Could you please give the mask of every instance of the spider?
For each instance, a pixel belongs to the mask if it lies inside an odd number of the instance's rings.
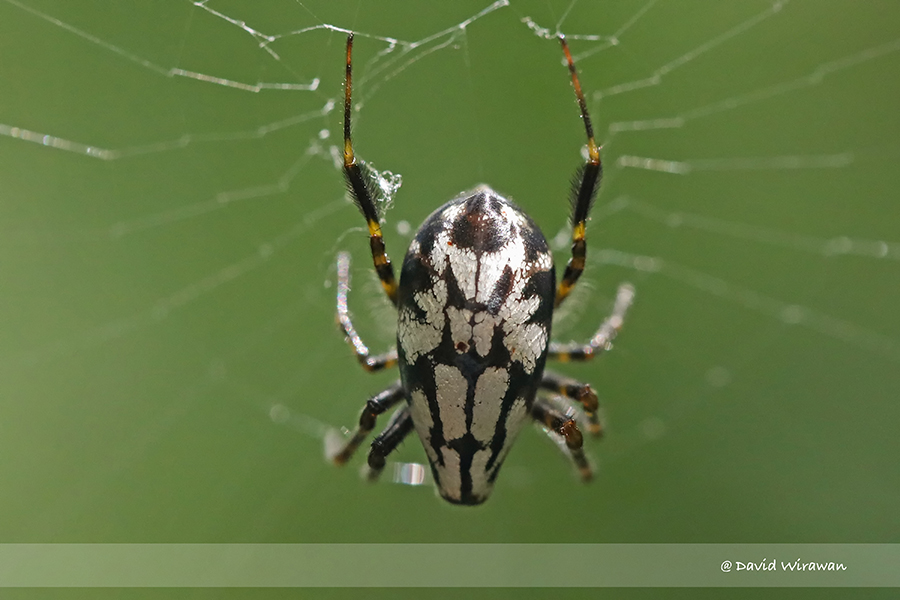
[[[583,451],[583,439],[572,404],[580,404],[592,435],[602,435],[597,396],[590,385],[543,369],[547,359],[583,362],[610,348],[635,294],[631,284],[620,285],[612,312],[587,344],[550,342],[552,312],[567,298],[583,271],[586,257],[585,224],[602,175],[601,158],[574,63],[564,36],[559,36],[587,135],[587,161],[575,174],[572,196],[572,252],[558,287],[548,243],[538,227],[519,207],[484,184],[462,194],[434,211],[418,229],[404,258],[398,283],[386,252],[377,207],[380,192],[373,172],[355,156],[351,136],[351,96],[353,32],[347,36],[346,57],[343,169],[349,191],[366,220],[375,270],[386,294],[398,311],[397,348],[380,355],[371,355],[352,324],[346,302],[350,284],[348,254],[338,256],[337,318],[362,367],[371,372],[399,365],[400,380],[367,401],[353,433],[330,450],[329,455],[336,464],[345,464],[376,424],[377,417],[397,404],[402,404],[370,446],[367,476],[374,480],[384,468],[387,457],[414,428],[427,454],[439,495],[453,504],[478,505],[489,497],[501,465],[522,425],[530,418],[560,436],[583,481],[591,480],[592,470]],[[558,395],[552,399],[537,394],[542,389]]]

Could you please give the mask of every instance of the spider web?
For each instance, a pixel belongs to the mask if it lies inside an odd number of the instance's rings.
[[[6,454],[30,457],[8,473],[20,491],[3,496],[11,514],[27,513],[35,496],[47,520],[23,529],[6,524],[7,536],[44,539],[94,508],[98,490],[111,489],[124,505],[136,492],[124,483],[135,473],[189,489],[198,472],[187,465],[167,471],[165,457],[225,452],[211,470],[229,465],[274,496],[244,492],[239,504],[268,504],[273,515],[290,502],[321,503],[325,493],[283,482],[302,480],[354,491],[360,484],[321,465],[321,439],[331,424],[351,424],[361,403],[391,380],[360,373],[333,326],[334,255],[348,248],[354,255],[356,325],[374,350],[391,344],[391,316],[369,271],[363,222],[345,196],[340,173],[340,106],[344,33],[355,30],[355,146],[384,175],[388,248],[396,263],[416,224],[445,200],[483,180],[514,197],[542,226],[562,264],[568,242],[563,193],[583,142],[555,35],[567,34],[603,147],[605,178],[589,232],[589,271],[561,319],[556,337],[586,339],[609,306],[618,281],[633,280],[639,297],[614,354],[568,374],[598,384],[609,415],[611,436],[590,450],[613,475],[658,449],[695,440],[707,450],[721,442],[708,428],[731,432],[730,454],[744,460],[736,402],[750,412],[750,431],[779,431],[763,456],[775,456],[796,434],[816,448],[839,427],[816,406],[850,424],[858,457],[887,440],[877,423],[898,416],[885,402],[897,392],[900,330],[894,305],[900,244],[890,190],[896,189],[896,72],[900,41],[890,26],[898,17],[839,2],[758,1],[731,5],[645,1],[607,3],[507,1],[454,3],[411,16],[400,6],[298,2],[250,4],[221,0],[133,5],[99,0],[74,7],[34,0],[3,0],[0,11],[4,29],[0,134],[4,188],[3,243],[8,307],[3,346],[9,412]],[[537,490],[564,476],[559,459],[525,434],[500,480],[515,490]],[[397,478],[421,483],[421,450],[408,443],[397,457]],[[208,496],[235,491],[212,474],[202,479]],[[870,418],[855,421],[846,411],[864,397]],[[122,536],[125,524],[94,525],[97,535]],[[237,452],[226,439],[247,427]],[[252,477],[254,460],[274,474]],[[761,413],[779,414],[789,434]]]

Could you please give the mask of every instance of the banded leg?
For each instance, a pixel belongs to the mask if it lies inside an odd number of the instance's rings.
[[[592,470],[583,451],[583,437],[574,419],[567,415],[551,404],[547,399],[537,397],[531,409],[531,417],[564,438],[566,446],[572,459],[576,466],[583,481],[589,481],[593,475]]]
[[[549,371],[545,371],[539,387],[552,391],[581,404],[588,421],[589,432],[594,436],[602,436],[603,429],[599,413],[599,404],[598,397],[589,384],[583,383],[571,378]]]
[[[368,400],[360,416],[358,425],[351,435],[350,439],[345,442],[342,447],[335,448],[333,452],[329,452],[330,457],[336,464],[341,465],[346,463],[366,437],[375,427],[377,416],[382,414],[397,403],[405,398],[401,382],[397,381],[390,387]]]
[[[622,327],[626,313],[633,301],[635,293],[633,287],[626,283],[619,287],[612,312],[602,324],[596,333],[586,344],[582,344],[574,342],[565,344],[550,342],[548,353],[548,359],[555,359],[561,362],[589,360],[598,354],[611,348],[611,344]]]
[[[370,356],[369,350],[355,330],[350,317],[347,298],[350,287],[350,276],[349,272],[350,260],[349,254],[343,252],[338,255],[337,266],[337,319],[344,332],[347,341],[353,346],[358,361],[363,368],[370,372],[377,371],[395,366],[398,358],[396,349],[392,349],[381,355]]]
[[[348,187],[356,204],[366,219],[370,237],[370,246],[375,268],[386,294],[394,305],[398,304],[397,285],[390,259],[386,253],[376,202],[381,199],[381,192],[372,170],[366,166],[365,162],[356,158],[353,149],[351,135],[351,122],[352,104],[351,100],[352,66],[351,56],[352,54],[353,32],[347,36],[344,112],[344,164],[343,168]]]
[[[565,56],[586,132],[588,157],[587,162],[577,171],[573,180],[572,201],[572,256],[566,266],[563,277],[558,286],[555,302],[555,306],[559,306],[571,292],[585,268],[586,252],[585,230],[587,218],[597,192],[602,174],[602,165],[586,103],[570,50],[564,36],[560,34],[559,38]]]
[[[373,440],[368,457],[368,469],[366,476],[371,482],[379,477],[385,466],[387,457],[403,440],[413,428],[413,421],[408,407],[404,406],[393,415],[384,430]]]

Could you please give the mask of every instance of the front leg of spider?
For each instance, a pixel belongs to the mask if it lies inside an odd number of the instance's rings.
[[[564,36],[560,35],[559,39],[564,52],[586,133],[588,158],[584,165],[577,171],[573,181],[572,206],[572,236],[571,257],[566,266],[563,277],[558,286],[555,301],[557,307],[568,297],[584,270],[586,261],[586,224],[589,212],[596,196],[602,174],[602,165],[598,146],[596,142],[586,103],[570,50]]]
[[[560,35],[559,39],[563,49],[583,121],[587,138],[587,162],[577,171],[573,182],[572,201],[572,254],[557,289],[555,303],[557,307],[568,297],[585,268],[586,254],[586,222],[597,191],[602,173],[602,165],[586,103],[571,54],[564,36]],[[629,284],[623,284],[618,291],[613,311],[587,344],[562,344],[550,342],[546,358],[565,362],[572,360],[587,360],[608,349],[624,322],[624,317],[634,298],[634,288]],[[534,403],[531,414],[534,419],[564,438],[571,457],[584,481],[591,479],[592,471],[582,450],[582,436],[574,420],[545,400],[539,398]],[[580,403],[587,418],[590,433],[599,437],[603,432],[597,396],[590,385],[552,372],[545,372],[540,382],[540,388],[558,393],[568,399]]]
[[[352,47],[353,37],[352,32],[347,38],[344,116],[344,174],[351,194],[367,222],[370,238],[370,245],[376,272],[389,299],[396,305],[397,287],[391,262],[386,253],[375,202],[378,198],[378,188],[373,175],[364,162],[356,158],[353,149],[351,134]],[[350,254],[340,253],[337,263],[337,319],[347,340],[353,347],[359,363],[368,371],[372,372],[395,366],[397,362],[397,353],[394,349],[382,355],[372,356],[353,326],[348,309],[348,296],[350,285]],[[399,381],[368,401],[360,416],[359,423],[346,442],[326,448],[326,452],[336,464],[341,465],[346,463],[375,426],[377,417],[407,397]],[[385,455],[376,453],[375,463],[382,462]],[[396,428],[396,419],[392,419],[387,431]],[[376,441],[381,440],[386,434],[382,434]]]
[[[352,56],[353,36],[351,32],[347,37],[344,112],[344,136],[343,169],[349,190],[354,200],[367,222],[370,239],[370,247],[376,272],[389,299],[396,307],[398,287],[391,262],[386,252],[376,202],[381,199],[381,192],[375,176],[363,161],[356,158],[353,148],[351,133],[351,122],[352,104],[351,100],[352,84]]]

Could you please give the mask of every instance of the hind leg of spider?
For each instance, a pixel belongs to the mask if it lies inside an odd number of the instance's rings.
[[[548,359],[557,360],[561,362],[578,361],[584,361],[592,358],[596,355],[611,348],[612,342],[624,324],[624,319],[628,309],[632,303],[635,295],[634,289],[631,285],[626,283],[619,287],[612,312],[602,324],[593,337],[585,344],[575,342],[563,344],[552,341],[549,346]]]
[[[374,429],[377,417],[405,398],[401,382],[397,381],[390,387],[368,400],[360,416],[358,425],[351,435],[349,440],[342,444],[338,444],[332,449],[326,449],[328,455],[336,464],[341,465],[346,463],[369,433]]]
[[[373,440],[367,461],[368,467],[364,473],[366,478],[371,481],[377,480],[386,465],[386,458],[403,440],[413,428],[413,422],[408,407],[404,406],[393,415],[384,430]]]
[[[348,294],[350,287],[350,257],[348,253],[343,252],[338,255],[337,264],[337,320],[343,331],[347,340],[353,347],[358,361],[365,370],[372,372],[395,366],[397,362],[397,352],[394,348],[383,354],[371,356],[368,348],[363,342],[353,326],[348,307]]]
[[[546,370],[540,383],[541,388],[552,391],[580,404],[588,421],[588,430],[595,437],[601,436],[603,432],[602,421],[599,414],[599,404],[598,397],[589,384],[580,382],[574,379]]]
[[[583,437],[574,419],[551,404],[548,400],[539,397],[535,399],[531,412],[532,418],[563,438],[567,449],[583,481],[589,481],[593,476],[593,472],[583,451]]]

